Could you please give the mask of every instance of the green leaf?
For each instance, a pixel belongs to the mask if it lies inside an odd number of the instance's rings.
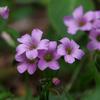
[[[15,20],[17,20],[30,16],[28,15],[32,15],[34,11],[32,7],[30,6],[25,6],[27,7],[18,8],[14,11],[11,13],[11,18]]]
[[[82,96],[81,100],[100,100],[100,87],[97,88],[91,91],[87,91],[83,97]]]
[[[10,90],[5,89],[1,84],[0,86],[0,100],[5,100],[10,97],[12,98],[14,96],[8,91]]]
[[[51,93],[50,92],[49,99],[52,100],[74,100],[72,96],[68,94],[67,96],[65,93],[64,93],[60,95],[54,95]]]
[[[33,0],[16,0],[17,3],[26,4],[33,3],[35,1]]]
[[[0,18],[0,32],[4,29],[6,25],[6,21]]]
[[[71,37],[76,38],[77,36],[77,38],[83,33],[78,32],[77,35],[73,36],[71,36],[68,34],[67,33],[67,29],[64,24],[63,20],[64,16],[69,15],[71,15],[74,9],[79,6],[82,5],[83,5],[83,6],[85,10],[85,11],[90,10],[92,10],[94,8],[92,2],[93,1],[87,0],[51,0],[48,5],[48,15],[51,23],[57,32],[58,33],[60,34],[60,37],[62,37],[66,35],[70,38],[73,38]]]

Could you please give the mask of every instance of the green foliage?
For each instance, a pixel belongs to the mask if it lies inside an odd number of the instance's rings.
[[[0,32],[4,29],[6,25],[6,21],[0,18]]]
[[[17,40],[16,39],[20,36],[20,33],[13,29],[9,27],[8,27],[4,30],[13,37],[13,39]]]
[[[100,87],[97,88],[90,91],[87,91],[83,96],[81,99],[82,100],[100,100]]]
[[[23,6],[25,7],[18,8],[15,10],[13,11],[12,9],[11,18],[14,20],[18,20],[29,16],[33,14],[34,14],[34,8],[33,10],[32,6],[25,6],[27,7]]]
[[[72,96],[68,94],[62,93],[64,94],[55,95],[54,96],[51,92],[49,96],[50,98],[50,100],[74,100]]]
[[[10,97],[11,98],[14,96],[9,92],[10,91],[6,89],[2,86],[0,86],[0,100],[4,100]]]

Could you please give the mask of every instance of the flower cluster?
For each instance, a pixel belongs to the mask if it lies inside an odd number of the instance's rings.
[[[23,72],[28,71],[29,74],[33,74],[36,70],[37,68],[41,70],[42,71],[48,68],[52,70],[57,70],[61,67],[60,66],[58,62],[59,59],[63,56],[64,56],[65,62],[70,63],[68,64],[72,64],[75,60],[76,59],[80,60],[83,57],[84,53],[80,48],[79,50],[79,46],[75,41],[71,40],[70,40],[66,37],[64,37],[64,38],[60,40],[60,44],[58,46],[56,41],[51,41],[47,39],[42,39],[43,32],[41,30],[37,29],[33,29],[32,33],[31,35],[27,34],[26,34],[20,38],[18,38],[18,42],[21,43],[17,46],[16,50],[16,54],[15,58],[19,63],[19,65],[17,67],[18,72],[21,73],[25,73]]]
[[[9,10],[7,6],[3,7],[0,7],[0,15],[3,19],[7,19],[9,15]]]
[[[100,50],[100,11],[88,11],[88,12],[84,14],[83,9],[82,5],[81,7],[80,5],[79,7],[75,9],[72,15],[73,16],[65,16],[64,19],[64,23],[68,28],[68,33],[73,35],[76,34],[77,31],[79,30],[89,32],[89,37],[90,41],[87,46],[90,51],[99,50]]]

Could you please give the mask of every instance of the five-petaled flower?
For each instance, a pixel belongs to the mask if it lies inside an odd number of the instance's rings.
[[[65,37],[66,38],[61,39],[60,41],[61,43],[58,47],[57,53],[62,56],[64,56],[65,62],[72,64],[75,60],[75,58],[79,60],[83,57],[84,53],[80,48],[79,50],[79,45],[74,41],[73,40],[69,40],[69,39]]]
[[[84,7],[80,6],[74,10],[73,15],[74,16],[65,16],[64,19],[64,23],[68,28],[68,33],[71,34],[77,34],[75,33],[79,30],[86,31],[90,31],[92,27],[92,23],[91,23],[95,17],[95,15],[93,11],[90,11],[85,14],[83,14],[83,8]]]
[[[46,49],[44,50],[48,49],[48,44],[49,40],[45,39],[41,40],[43,32],[41,30],[37,29],[33,29],[32,34],[33,35],[26,34],[20,38],[18,38],[18,41],[22,44],[18,45],[18,46],[16,50],[17,51],[17,55],[19,55],[25,53],[26,53],[26,57],[30,59],[31,57],[31,59],[35,59],[38,55],[38,51],[41,50],[42,50]]]
[[[7,19],[9,15],[9,10],[7,6],[3,6],[5,7],[0,7],[0,15],[3,19]]]
[[[57,53],[57,42],[53,41],[50,41],[48,45],[48,50],[44,50],[39,52],[39,56],[40,60],[39,61],[38,66],[40,70],[46,70],[44,69],[49,68],[53,70],[58,70],[60,68],[59,65],[58,61],[57,61],[59,58],[60,57]]]

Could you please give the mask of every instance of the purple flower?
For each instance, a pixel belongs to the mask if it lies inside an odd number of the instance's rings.
[[[7,19],[9,15],[9,10],[7,6],[3,7],[0,7],[0,16],[5,19]]]
[[[31,58],[33,59],[27,59],[26,55],[25,54],[24,52],[23,54],[19,55],[16,54],[15,58],[17,62],[18,60],[19,64],[17,67],[18,72],[22,74],[23,73],[26,71],[29,71],[27,72],[31,75],[34,74],[35,70],[36,72],[37,65],[36,65],[38,60],[36,59]]]
[[[93,25],[92,31],[94,29],[95,30],[99,30],[100,28],[100,20],[96,19],[98,20],[94,20]]]
[[[95,11],[95,19],[100,19],[100,11]]]
[[[21,44],[16,48],[17,54],[18,55],[22,55],[20,54],[26,53],[26,57],[29,59],[35,59],[38,55],[38,51],[40,50],[44,50],[48,49],[48,44],[49,40],[45,39],[41,40],[43,32],[41,30],[37,29],[33,29],[32,34],[32,35],[27,34],[23,36],[20,38],[18,38],[18,40]]]
[[[89,37],[90,41],[87,46],[90,51],[99,50],[100,50],[100,28],[99,30],[95,30],[95,29],[91,31],[89,35]]]
[[[59,63],[56,61],[59,59],[59,55],[57,53],[57,43],[54,41],[50,41],[52,42],[49,42],[48,46],[48,50],[43,50],[39,52],[39,57],[40,59],[38,65],[39,69],[43,71],[44,70],[47,68],[49,68],[53,70],[58,70],[59,68]]]
[[[85,14],[84,16],[83,12],[84,14],[83,9],[83,7],[81,6],[77,8],[76,8],[73,13],[73,16],[65,16],[64,19],[64,23],[68,28],[68,32],[71,34],[76,34],[76,33],[78,30],[87,31],[91,30],[92,26],[91,20],[92,21],[93,20],[95,15],[93,11],[90,11]]]
[[[75,60],[75,58],[79,60],[83,57],[84,53],[80,48],[79,50],[79,45],[75,42],[73,40],[69,40],[69,39],[65,37],[66,38],[61,39],[60,41],[61,43],[58,47],[57,53],[62,56],[64,56],[65,62],[72,64]]]

